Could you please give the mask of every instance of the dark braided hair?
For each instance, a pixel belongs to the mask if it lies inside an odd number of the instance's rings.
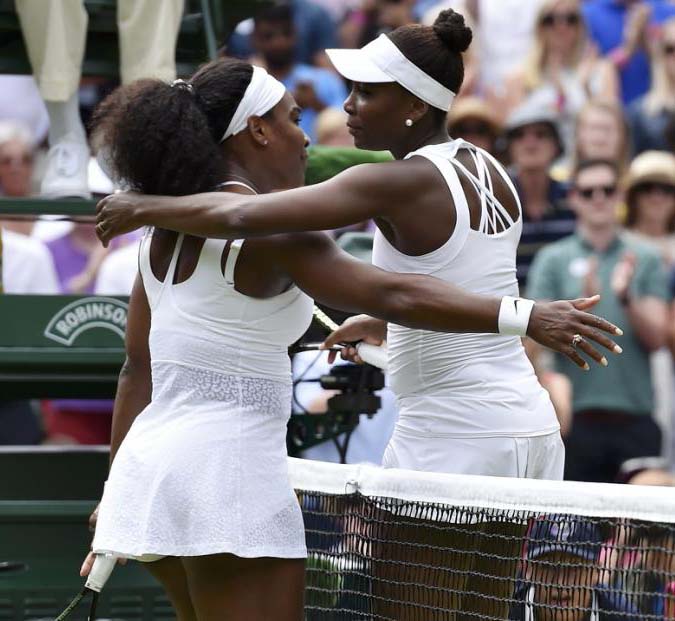
[[[408,59],[434,79],[455,93],[459,93],[464,77],[464,65],[462,55],[468,48],[472,40],[472,30],[465,25],[464,17],[450,8],[439,13],[432,27],[416,24],[399,27],[388,35],[391,40]],[[446,111],[438,111],[439,120],[445,121]]]
[[[118,88],[97,107],[92,124],[95,140],[107,148],[109,162],[116,178],[122,180],[130,189],[149,194],[185,195],[211,190],[218,182],[222,173],[222,157],[219,142],[231,120],[252,78],[253,68],[247,62],[231,59],[219,59],[204,66],[187,82],[179,82],[172,86],[159,80],[143,79]]]

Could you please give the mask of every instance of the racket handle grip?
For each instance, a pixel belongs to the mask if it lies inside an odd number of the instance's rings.
[[[94,591],[100,593],[112,572],[117,562],[117,557],[106,554],[96,554],[96,556],[85,586],[89,589]]]
[[[388,357],[386,345],[375,345],[361,342],[356,345],[357,352],[363,361],[379,368],[383,370],[387,370],[388,362]]]

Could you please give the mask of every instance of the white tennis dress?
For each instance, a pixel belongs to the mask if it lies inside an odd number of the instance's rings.
[[[383,459],[384,466],[426,471],[558,479],[562,477],[564,454],[557,418],[548,394],[540,385],[518,337],[493,334],[450,334],[411,329],[389,323],[388,342],[390,384],[397,397],[399,419]],[[515,260],[522,227],[522,217],[515,221],[494,196],[487,161],[491,156],[464,141],[457,140],[443,144],[426,146],[408,155],[425,157],[436,166],[446,181],[457,212],[455,231],[440,248],[420,256],[408,256],[395,249],[378,230],[375,236],[372,263],[388,271],[431,275],[469,291],[490,296],[518,295]],[[471,230],[469,207],[458,175],[468,178],[480,196],[482,206],[479,230]],[[468,149],[475,162],[477,174],[473,174],[455,159],[459,149]],[[499,164],[493,161],[495,166],[517,198],[514,186]]]
[[[220,261],[227,241],[206,239],[195,272],[184,282],[172,285],[183,236],[179,236],[164,283],[157,280],[151,271],[149,255],[150,235],[141,243],[139,267],[151,309],[150,346],[153,390],[151,403],[138,415],[121,445],[113,463],[100,508],[92,550],[145,560],[163,556],[194,556],[223,553],[246,557],[304,558],[306,553],[302,514],[287,474],[286,428],[291,406],[291,368],[286,348],[303,334],[312,320],[312,300],[295,287],[270,299],[253,299],[234,289],[234,269],[242,240],[232,242],[223,275]]]

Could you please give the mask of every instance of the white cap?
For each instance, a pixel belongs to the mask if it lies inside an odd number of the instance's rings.
[[[389,83],[396,82],[430,105],[447,112],[456,96],[453,92],[430,76],[408,59],[386,35],[382,34],[375,40],[360,49],[327,49],[326,52],[337,71],[348,80],[364,83]]]

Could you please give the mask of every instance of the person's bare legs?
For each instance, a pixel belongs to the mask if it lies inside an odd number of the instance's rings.
[[[178,621],[197,621],[197,617],[193,608],[188,587],[186,574],[180,559],[175,557],[166,557],[157,561],[143,564],[148,570],[163,586],[176,612]]]
[[[246,559],[227,554],[182,558],[191,599],[198,621],[302,621],[304,604],[305,559],[254,558]]]

